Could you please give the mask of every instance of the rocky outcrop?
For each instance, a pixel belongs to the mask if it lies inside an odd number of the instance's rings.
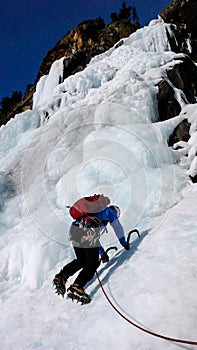
[[[181,59],[182,63],[177,62],[172,69],[167,70],[167,75],[170,82],[177,88],[183,91],[187,103],[196,103],[197,89],[197,68],[193,61],[197,60],[197,33],[196,29],[197,17],[197,0],[173,0],[168,6],[161,10],[159,14],[165,22],[174,24],[173,30],[175,34],[176,41],[169,38],[172,51],[185,54]],[[159,117],[161,121],[167,119],[171,118],[179,114],[180,110],[180,106],[178,102],[175,98],[173,90],[167,81],[161,80],[158,85],[158,95],[157,93]],[[177,59],[180,61],[180,58]]]
[[[197,148],[196,141],[197,131],[195,127],[193,126],[196,124],[189,123],[187,118],[186,118],[180,122],[176,127],[170,136],[168,140],[168,145],[178,152],[180,153],[181,159],[181,163],[184,168],[187,169],[187,173],[190,179],[193,183],[197,183]]]
[[[42,62],[33,86],[27,90],[23,99],[19,104],[17,104],[13,111],[0,120],[0,125],[4,124],[18,113],[19,113],[32,108],[33,94],[35,91],[36,84],[42,76],[48,74],[52,64],[57,60],[65,56],[63,79],[81,70],[83,70],[93,57],[106,51],[123,38],[127,37],[132,33],[136,31],[140,26],[139,22],[132,23],[127,19],[120,20],[111,24],[105,25],[102,19],[100,18],[94,20],[88,20],[81,23],[69,32],[51,49],[47,53]]]
[[[69,58],[65,62],[65,77],[85,68],[85,67],[91,58],[106,51],[121,39],[128,36],[140,27],[139,23],[132,23],[127,19],[121,20],[105,26],[104,22],[100,19],[95,20],[88,20],[81,23],[72,30],[67,33],[47,54],[43,60],[38,73],[36,81],[43,75],[48,74],[50,67],[54,61],[63,57]]]
[[[185,55],[177,58],[177,64],[174,65],[172,69],[167,69],[167,75],[170,82],[177,88],[181,90],[184,94],[186,103],[196,103],[197,89],[197,68],[189,56]],[[169,119],[179,114],[181,110],[181,108],[178,102],[175,98],[173,89],[167,81],[163,79],[157,84],[158,88],[158,92],[157,96],[158,104],[159,120],[162,121]]]
[[[173,68],[167,71],[167,75],[170,82],[172,82],[175,87],[183,91],[187,103],[196,103],[197,89],[197,67],[193,62],[197,61],[197,33],[196,29],[197,17],[197,0],[173,0],[170,4],[159,13],[165,22],[175,24],[174,31],[176,37],[176,41],[170,41],[171,47],[174,52],[186,54],[180,63],[175,64]],[[168,141],[169,146],[180,151],[180,152],[184,157],[185,168],[188,168],[188,175],[193,183],[197,183],[197,162],[196,145],[191,146],[190,141],[190,136],[190,125],[187,119],[185,119],[175,128]],[[169,115],[169,110],[168,106],[172,98],[166,94],[166,103],[160,104],[159,96],[165,93],[165,89],[161,89],[158,94],[158,103],[160,106],[161,119]],[[170,111],[173,117],[173,110],[176,116],[176,110],[177,102],[172,105]],[[189,165],[188,159],[190,159],[191,164]]]
[[[174,92],[169,83],[170,82],[177,88],[182,90],[186,98],[186,102],[195,103],[197,94],[197,69],[192,60],[197,59],[197,34],[196,30],[197,16],[197,0],[173,0],[167,7],[160,11],[159,15],[167,22],[174,24],[173,28],[177,41],[170,39],[172,51],[185,53],[181,61],[175,64],[173,68],[168,70],[167,74],[169,81],[162,79],[158,84],[158,92],[157,96],[158,102],[159,119],[162,121],[173,117],[179,114],[181,108],[174,95]],[[111,47],[118,42],[121,44],[121,38],[127,37],[132,33],[136,31],[140,26],[138,22],[132,23],[126,19],[105,25],[102,19],[99,18],[95,20],[88,20],[81,23],[66,34],[53,48],[49,50],[42,62],[33,87],[27,91],[23,100],[16,107],[10,115],[6,116],[7,121],[16,114],[32,107],[32,99],[36,84],[40,77],[48,73],[53,62],[65,56],[63,79],[79,71],[83,70],[93,57],[106,51]]]
[[[167,73],[168,77],[175,87],[182,90],[186,97],[189,103],[196,103],[196,99],[195,96],[197,96],[197,68],[196,66],[189,57],[185,55],[181,60],[183,61],[174,65],[173,69],[167,71]]]
[[[189,175],[191,176],[189,176],[191,180],[193,183],[197,183],[197,174],[194,176]]]
[[[170,136],[168,142],[168,144],[170,147],[177,143],[181,141],[188,142],[188,141],[190,137],[189,131],[190,129],[190,124],[187,119],[185,119],[181,121],[174,130],[172,134]]]
[[[175,29],[175,33],[178,45],[173,45],[173,51],[178,52],[182,52],[190,55],[193,60],[197,61],[197,33],[196,29],[197,17],[197,0],[173,0],[168,6],[161,10],[159,14],[163,19],[166,23],[172,23],[176,25]]]
[[[166,80],[162,80],[157,84],[158,88],[158,93],[157,95],[158,105],[159,121],[163,121],[171,118],[179,114],[181,110],[180,104],[179,104],[174,95],[174,91],[173,89]]]
[[[32,102],[33,94],[35,91],[35,85],[31,85],[27,90],[22,100],[17,104],[15,106],[10,113],[1,117],[0,122],[0,126],[3,125],[4,125],[12,118],[17,114],[21,113],[28,109],[31,109],[32,107]]]

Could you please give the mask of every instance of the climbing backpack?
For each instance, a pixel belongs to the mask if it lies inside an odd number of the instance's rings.
[[[71,206],[69,211],[71,216],[74,220],[78,220],[86,216],[91,217],[92,214],[99,212],[103,210],[107,207],[110,202],[109,198],[103,195],[98,194],[94,194],[96,195],[81,198],[77,201]]]
[[[102,221],[94,214],[103,210],[107,207],[110,202],[109,198],[99,194],[95,194],[94,196],[86,197],[81,198],[71,206],[69,212],[73,219],[79,223],[73,225],[76,227],[77,225],[80,229],[80,231],[77,231],[73,228],[72,230],[71,239],[74,244],[79,244],[83,247],[94,247],[98,245],[98,241],[102,233],[106,231],[106,227],[102,225]],[[101,229],[101,225],[103,228],[103,230]],[[107,221],[106,224],[107,226]]]

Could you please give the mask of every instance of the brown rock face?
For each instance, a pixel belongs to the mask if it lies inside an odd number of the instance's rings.
[[[5,124],[11,118],[15,116],[15,114],[20,113],[28,109],[32,108],[33,93],[35,92],[36,83],[37,83],[41,76],[48,74],[52,64],[57,60],[65,56],[64,65],[64,70],[63,79],[64,79],[73,74],[84,69],[91,59],[93,57],[106,51],[121,39],[127,37],[132,33],[136,31],[140,26],[138,22],[132,23],[127,19],[120,20],[106,26],[101,18],[96,20],[88,20],[83,22],[70,31],[51,49],[47,53],[42,62],[34,84],[29,90],[27,90],[24,98],[15,108],[10,114],[0,121],[0,125]]]
[[[132,23],[127,19],[115,22],[105,26],[101,18],[96,20],[88,20],[83,22],[67,33],[47,54],[43,60],[36,79],[37,82],[41,76],[48,74],[51,66],[54,61],[62,57],[66,57],[68,58],[65,63],[65,68],[67,71],[65,77],[75,73],[76,71],[84,69],[85,67],[92,57],[106,51],[122,38],[127,37],[134,32],[140,27],[138,23]]]
[[[10,115],[5,117],[8,120],[16,114],[32,107],[32,99],[35,89],[35,85],[41,76],[48,74],[53,62],[65,56],[63,79],[84,69],[91,59],[93,57],[106,51],[121,39],[128,36],[140,27],[139,23],[132,23],[126,19],[105,25],[101,18],[96,20],[88,20],[81,23],[69,32],[47,53],[42,62],[33,87],[26,93],[25,97]],[[178,63],[170,70],[167,73],[169,79],[175,86],[183,91],[189,103],[195,103],[197,94],[197,69],[192,60],[197,60],[197,33],[196,29],[197,17],[197,0],[173,0],[167,7],[160,11],[159,15],[168,23],[172,23],[176,25],[174,29],[177,42],[169,38],[172,51],[185,53],[187,55],[182,59],[182,63]],[[180,113],[180,105],[175,99],[173,90],[167,81],[162,80],[158,85],[159,91],[157,97],[160,120],[170,119]]]
[[[182,52],[190,55],[193,60],[197,60],[197,32],[196,28],[197,20],[197,0],[173,0],[168,6],[161,10],[159,14],[163,19],[166,23],[172,23],[176,25],[175,32],[178,43],[178,46],[174,45],[173,50],[176,52]],[[191,42],[188,47],[188,41]]]
[[[180,113],[181,109],[181,108],[178,102],[175,98],[174,95],[174,91],[173,89],[166,80],[161,80],[158,84],[158,88],[159,90],[157,96],[158,104],[159,120],[162,121],[172,118]]]
[[[190,56],[183,55],[181,59],[182,62],[175,64],[173,68],[167,71],[167,75],[169,79],[175,87],[183,91],[187,100],[184,102],[196,103],[197,89],[197,67],[189,57]],[[159,120],[162,121],[169,119],[179,114],[181,110],[181,108],[178,102],[175,98],[173,89],[166,80],[161,80],[158,84],[158,88],[159,90],[157,96],[158,104]],[[180,62],[180,57],[178,59]]]
[[[32,105],[32,102],[33,94],[35,91],[35,86],[33,85],[30,87],[29,87],[25,94],[25,95],[22,100],[18,103],[12,111],[0,119],[0,126],[3,125],[4,125],[12,118],[17,114],[21,113],[28,109],[31,109]]]
[[[174,66],[172,70],[168,70],[167,74],[169,78],[176,88],[181,89],[184,93],[189,103],[196,103],[195,95],[196,97],[197,95],[197,68],[196,66],[188,56],[186,56],[182,58],[182,63],[180,63]]]
[[[188,142],[188,141],[190,137],[189,131],[190,129],[190,124],[187,119],[184,119],[184,120],[180,122],[174,130],[172,134],[170,136],[168,141],[168,145],[171,146],[172,146],[176,143],[180,141],[183,141]]]

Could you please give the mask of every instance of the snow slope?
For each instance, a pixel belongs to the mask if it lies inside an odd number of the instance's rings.
[[[0,333],[1,348],[6,350],[19,349],[64,349],[75,350],[108,348],[128,350],[157,350],[182,348],[191,349],[195,347],[165,341],[142,332],[129,324],[114,311],[105,298],[95,277],[86,287],[93,300],[91,304],[82,307],[69,301],[59,298],[54,294],[51,282],[56,272],[74,256],[67,234],[71,220],[65,207],[81,196],[101,192],[110,196],[111,202],[120,206],[122,211],[121,220],[127,234],[131,228],[137,227],[141,233],[141,238],[134,241],[129,252],[122,249],[111,230],[101,238],[105,248],[115,244],[120,250],[108,263],[99,267],[98,271],[106,292],[117,308],[131,320],[146,328],[166,336],[197,341],[196,331],[197,309],[195,296],[197,289],[196,279],[197,271],[195,262],[197,257],[196,216],[196,186],[190,182],[189,175],[195,175],[197,166],[196,155],[197,142],[196,119],[197,106],[185,103],[181,92],[174,88],[176,96],[182,107],[180,115],[164,122],[159,122],[156,104],[157,83],[166,75],[166,69],[183,56],[170,51],[167,35],[173,35],[169,26],[158,19],[141,29],[107,52],[93,59],[85,70],[67,78],[64,82],[58,84],[63,73],[63,59],[55,62],[48,75],[39,80],[34,98],[33,109],[16,116],[0,129],[0,151],[1,161],[0,184],[0,276],[1,306]],[[191,124],[189,142],[181,144],[181,149],[168,149],[167,140],[177,124],[186,117]]]

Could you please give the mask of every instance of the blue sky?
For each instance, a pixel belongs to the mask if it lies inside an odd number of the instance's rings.
[[[5,96],[11,96],[12,90],[18,90],[25,91],[27,84],[33,83],[35,79],[42,60],[49,50],[70,30],[84,20],[89,19],[94,19],[100,16],[103,18],[106,24],[111,22],[110,15],[113,12],[119,12],[123,2],[122,0],[91,0],[87,1],[81,0],[39,0],[1,0],[0,23],[0,100]],[[170,3],[170,1],[164,0],[137,0],[133,1],[126,1],[126,6],[135,6],[138,13],[140,24],[143,26],[148,24],[150,20],[156,18],[160,10]]]

